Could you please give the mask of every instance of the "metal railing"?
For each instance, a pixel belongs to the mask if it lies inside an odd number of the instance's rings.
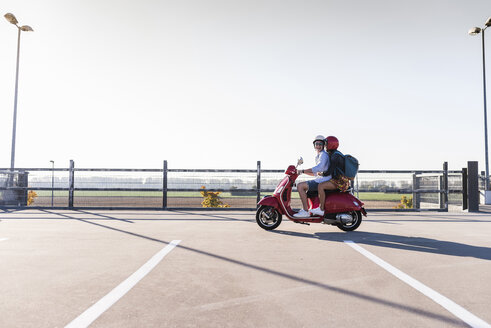
[[[163,161],[163,167],[159,169],[121,169],[99,168],[76,168],[72,160],[68,168],[22,168],[15,171],[29,173],[29,184],[20,188],[27,194],[28,189],[39,194],[30,207],[72,208],[143,209],[200,209],[202,198],[199,191],[213,191],[222,192],[221,196],[225,203],[230,205],[229,209],[255,209],[258,201],[267,193],[272,193],[284,174],[284,170],[269,170],[261,169],[261,162],[258,160],[256,169],[169,169],[167,161]],[[467,198],[466,185],[466,170],[458,171],[449,171],[445,162],[442,170],[360,170],[354,182],[354,191],[370,210],[397,210],[393,208],[398,204],[397,195],[407,195],[413,197],[413,208],[402,210],[413,211],[429,210],[449,211],[449,194],[453,196],[450,203],[466,208]],[[12,187],[0,184],[0,193],[7,191]],[[298,199],[293,198],[293,207],[300,207]],[[313,178],[300,176],[298,182]],[[368,194],[376,200],[363,200]],[[390,201],[383,201],[386,195],[393,197]],[[21,207],[27,204],[17,204],[11,206]],[[449,179],[455,181],[449,185]]]

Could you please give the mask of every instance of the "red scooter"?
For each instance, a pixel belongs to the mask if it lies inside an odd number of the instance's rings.
[[[348,192],[330,191],[326,190],[325,213],[323,217],[319,216],[311,216],[307,218],[294,218],[295,213],[290,206],[292,190],[298,177],[297,170],[298,165],[304,163],[301,157],[296,166],[290,165],[285,172],[286,176],[281,181],[276,188],[272,196],[266,196],[258,202],[258,208],[256,214],[256,221],[259,226],[266,230],[272,230],[278,227],[282,220],[282,215],[286,215],[286,217],[296,223],[309,225],[311,223],[321,223],[335,225],[340,229],[344,231],[352,231],[358,228],[362,221],[362,215],[367,216],[365,209],[362,207],[365,204]],[[319,206],[319,200],[317,191],[307,193],[310,209],[315,208]]]

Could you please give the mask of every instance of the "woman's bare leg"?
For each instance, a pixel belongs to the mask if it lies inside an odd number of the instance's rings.
[[[324,207],[325,203],[326,196],[325,192],[325,189],[330,190],[334,190],[338,188],[330,181],[326,181],[321,183],[318,185],[318,192],[320,204],[320,208],[323,212],[325,209]]]

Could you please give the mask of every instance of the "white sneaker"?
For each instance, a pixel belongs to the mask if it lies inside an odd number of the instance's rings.
[[[305,218],[310,217],[310,213],[309,212],[302,209],[299,212],[293,215],[296,218]]]
[[[324,216],[324,211],[321,210],[320,207],[316,207],[318,208],[315,208],[311,210],[310,211],[311,214],[318,216]]]

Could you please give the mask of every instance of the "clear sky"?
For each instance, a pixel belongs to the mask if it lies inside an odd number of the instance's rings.
[[[308,167],[313,161],[312,139],[316,134],[335,135],[341,140],[340,150],[358,157],[362,169],[441,169],[443,161],[448,161],[450,169],[460,169],[470,160],[479,160],[479,170],[484,170],[484,139],[481,36],[471,37],[467,32],[472,26],[482,26],[491,14],[491,1],[487,0],[374,0],[315,1],[225,0],[134,1],[98,0],[2,0],[2,16],[8,12],[15,14],[21,25],[30,25],[35,32],[22,33],[21,44],[16,157],[16,167],[48,167],[53,159],[58,167],[67,167],[70,159],[74,159],[77,167],[160,168],[166,158],[170,168],[254,168],[258,159],[264,168],[282,169],[302,154]],[[10,160],[17,35],[17,29],[3,18],[0,22],[0,167],[10,167]],[[486,37],[491,54],[491,39]]]

